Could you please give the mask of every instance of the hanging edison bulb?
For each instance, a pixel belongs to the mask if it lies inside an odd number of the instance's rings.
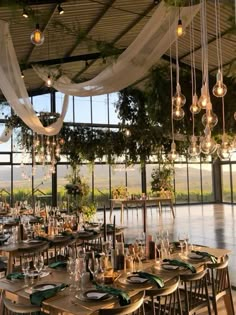
[[[173,141],[171,145],[171,150],[168,154],[168,157],[169,161],[173,162],[178,158],[178,154],[176,150],[176,145],[174,141]]]
[[[217,146],[214,140],[211,136],[211,134],[208,135],[202,138],[200,144],[201,152],[207,155],[210,155],[214,153],[217,148]]]
[[[180,18],[178,21],[177,30],[176,30],[178,37],[182,36],[183,34],[183,28],[182,21]]]
[[[43,44],[44,40],[44,34],[40,31],[39,26],[39,25],[37,22],[35,30],[32,32],[30,37],[31,41],[34,45],[39,46]]]
[[[221,146],[220,144],[217,150],[217,154],[221,161],[222,160],[229,160],[231,155],[231,149],[229,144],[228,141],[226,141],[222,139],[222,141]]]
[[[53,86],[52,85],[52,79],[50,75],[49,74],[46,82],[46,85],[49,87]]]
[[[184,111],[181,107],[177,106],[173,109],[173,119],[175,120],[179,120],[183,119],[184,115],[185,117],[185,113]]]
[[[200,154],[200,147],[197,143],[197,138],[194,136],[191,137],[191,142],[189,148],[188,147],[188,152],[190,156],[190,157],[195,158],[199,156]]]
[[[206,126],[208,125],[211,129],[216,126],[216,125],[218,122],[218,118],[216,114],[211,110],[213,109],[207,109],[205,114],[202,117],[202,123],[205,127]]]
[[[198,104],[198,98],[196,94],[196,92],[192,97],[192,103],[190,107],[190,110],[194,115],[199,113],[201,110],[201,108]]]
[[[216,76],[217,83],[216,81],[216,84],[214,86],[212,91],[215,96],[217,97],[221,97],[225,96],[227,92],[227,88],[226,86],[223,82],[223,77],[222,73],[220,69],[219,68]]]
[[[201,95],[198,102],[199,107],[203,109],[206,109],[207,105],[209,101],[209,95],[206,85],[203,85],[201,89]]]
[[[176,92],[174,96],[173,97],[172,101],[174,106],[183,107],[186,102],[186,98],[181,92],[181,87],[179,83],[177,83],[176,90]]]

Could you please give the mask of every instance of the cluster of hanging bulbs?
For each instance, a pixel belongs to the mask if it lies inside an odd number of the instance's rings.
[[[173,119],[176,120],[180,120],[184,118],[185,113],[182,107],[184,106],[186,102],[186,98],[181,92],[181,87],[179,83],[177,83],[176,87],[176,91],[175,95],[174,95],[172,100],[173,112]]]

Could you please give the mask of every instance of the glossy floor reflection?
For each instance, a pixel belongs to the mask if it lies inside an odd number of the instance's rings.
[[[163,210],[161,215],[159,215],[159,209],[152,207],[148,208],[147,213],[147,235],[156,233],[161,230],[168,230],[170,240],[178,240],[178,234],[183,232],[188,233],[190,243],[199,244],[220,248],[225,248],[231,250],[230,259],[230,275],[232,284],[236,287],[236,206],[217,204],[211,205],[202,205],[180,206],[176,206],[176,216],[174,220],[168,207],[163,206]],[[143,230],[143,222],[142,209],[138,208],[131,208],[125,210],[124,221],[123,225],[127,227],[125,230],[125,242],[130,243],[134,241]],[[113,217],[115,214],[117,225],[120,221],[120,210],[118,209],[113,211]],[[98,217],[102,217],[102,213],[98,213]],[[109,217],[107,212],[107,221]]]

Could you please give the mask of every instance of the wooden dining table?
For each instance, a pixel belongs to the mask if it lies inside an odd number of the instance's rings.
[[[49,274],[45,277],[40,279],[38,283],[51,284],[59,284],[64,283],[69,285],[66,289],[58,293],[54,296],[44,301],[42,307],[47,312],[52,315],[57,315],[61,314],[66,315],[90,315],[95,311],[102,308],[110,308],[118,306],[118,298],[112,297],[106,300],[97,300],[93,301],[80,298],[84,296],[81,291],[71,291],[70,287],[71,281],[68,274],[65,269],[56,269],[56,270],[48,268]],[[29,293],[27,288],[23,288],[24,280],[9,280],[5,278],[0,280],[0,288],[6,291],[11,299],[29,304]],[[165,282],[173,278],[182,273],[186,273],[190,272],[185,269],[167,270],[163,268],[161,263],[157,260],[143,260],[143,270],[161,277]],[[112,285],[118,288],[125,290],[129,295],[131,297],[142,290],[156,288],[154,284],[150,282],[143,284],[131,284],[126,281],[127,277],[127,273],[120,270],[118,280]],[[230,250],[223,249],[200,247],[199,246],[194,249],[199,250],[206,251],[210,254],[220,258],[226,255],[230,254]],[[208,258],[204,258],[201,260],[192,260],[186,256],[177,252],[177,253],[172,254],[171,258],[180,259],[190,263],[197,268],[206,262]],[[91,289],[94,288],[91,282]],[[224,302],[227,303],[227,298]]]

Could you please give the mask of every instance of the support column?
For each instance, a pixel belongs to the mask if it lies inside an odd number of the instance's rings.
[[[145,193],[145,196],[147,192],[146,177],[146,163],[142,163],[144,164],[141,164],[141,181],[142,193]]]
[[[216,158],[218,159],[214,161],[212,165],[212,176],[213,188],[214,198],[215,202],[220,203],[222,202],[222,188],[221,171],[221,166],[219,158]]]
[[[52,173],[52,178],[51,176],[52,182],[52,207],[57,207],[57,163],[55,166],[55,173]],[[56,102],[55,91],[51,92],[51,112],[56,112]]]

